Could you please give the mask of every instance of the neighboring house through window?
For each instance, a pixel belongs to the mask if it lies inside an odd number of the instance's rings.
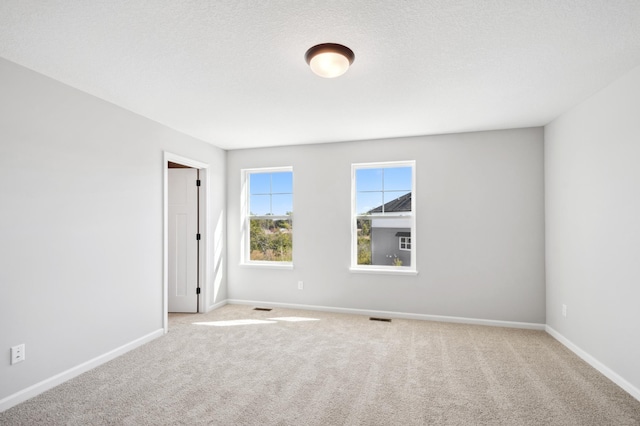
[[[415,161],[405,161],[403,162],[365,163],[352,165],[352,261],[351,269],[357,271],[372,271],[415,272]]]
[[[293,225],[292,221],[293,207],[293,173],[291,167],[277,167],[279,168],[247,169],[242,171],[244,201],[242,210],[243,232],[242,256],[244,264],[263,265],[274,265],[292,267],[293,246],[292,241]]]

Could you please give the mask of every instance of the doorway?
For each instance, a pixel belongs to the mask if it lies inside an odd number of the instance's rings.
[[[208,224],[207,213],[208,164],[171,153],[165,152],[163,160],[163,313],[163,329],[168,333],[168,312],[204,312],[204,302],[208,290],[205,281],[207,266],[206,257]]]

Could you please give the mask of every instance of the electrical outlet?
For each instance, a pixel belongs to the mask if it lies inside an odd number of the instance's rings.
[[[25,360],[25,344],[21,344],[10,348],[12,349],[11,350],[11,365],[16,364]]]
[[[303,281],[298,281],[298,290],[303,290]]]
[[[568,305],[564,304],[562,306],[562,315],[563,317],[567,317],[567,306]]]

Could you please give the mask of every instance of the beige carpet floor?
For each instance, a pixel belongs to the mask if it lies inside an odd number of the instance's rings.
[[[229,305],[205,315],[170,315],[170,333],[95,369],[0,414],[0,425],[141,425],[150,424],[281,425],[640,425],[640,403],[544,332],[469,325],[394,319],[391,323],[371,321],[367,317],[275,308],[272,312],[254,311],[251,307]]]

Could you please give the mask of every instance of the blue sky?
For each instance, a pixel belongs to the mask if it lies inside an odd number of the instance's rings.
[[[287,212],[293,212],[292,199],[293,184],[292,186],[292,172],[275,172],[273,173],[254,173],[250,174],[250,209],[252,214],[259,215],[286,215]]]

